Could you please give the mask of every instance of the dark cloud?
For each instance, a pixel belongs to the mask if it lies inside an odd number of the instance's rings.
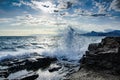
[[[94,1],[102,3],[104,2],[108,3],[114,1],[112,0],[94,0]]]
[[[69,7],[70,9],[73,3],[69,2],[67,2],[67,8],[66,6],[67,10]]]
[[[54,12],[59,12],[59,10],[54,10]]]
[[[77,14],[83,16],[87,16],[98,17],[107,16],[107,14]]]
[[[106,14],[92,14],[91,16],[95,17],[102,16],[106,16]]]
[[[44,7],[49,8],[49,6],[47,5],[41,5]]]

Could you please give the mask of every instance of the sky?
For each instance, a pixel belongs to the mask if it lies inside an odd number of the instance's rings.
[[[120,30],[120,0],[0,0],[0,36],[15,36],[20,35],[18,36],[37,34],[56,34],[60,32],[64,32],[64,29],[69,26],[70,26],[81,32],[84,31],[103,31],[101,32],[115,30]]]

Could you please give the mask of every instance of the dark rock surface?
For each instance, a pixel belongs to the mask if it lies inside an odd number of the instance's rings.
[[[52,72],[57,71],[63,67],[59,66],[58,67],[54,67],[49,69],[49,72]]]
[[[81,69],[83,67],[87,69],[101,70],[105,70],[109,73],[114,74],[120,74],[120,37],[107,37],[103,39],[102,39],[101,43],[94,43],[89,45],[88,50],[87,52],[86,50],[86,53],[82,58],[80,61],[81,65]]]
[[[39,75],[35,73],[29,73],[29,74],[19,77],[21,78],[16,78],[16,80],[34,80],[39,77]]]
[[[17,59],[6,59],[1,61],[3,62],[0,62],[0,66],[5,69],[0,69],[0,77],[6,78],[12,73],[19,72],[17,71],[25,70],[25,69],[29,71],[29,70],[36,71],[41,68],[42,69],[44,69],[50,66],[51,63],[57,61],[57,59],[56,58],[46,57],[38,55],[34,55],[36,56],[27,57],[29,58]],[[38,77],[38,74],[32,74],[34,75],[30,75],[24,76],[25,77],[19,80],[33,80]]]

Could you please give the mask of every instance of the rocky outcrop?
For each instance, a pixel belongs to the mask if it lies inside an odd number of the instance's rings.
[[[53,62],[58,60],[56,58],[46,57],[38,55],[35,55],[27,58],[19,59],[6,59],[1,61],[3,62],[0,62],[0,66],[4,69],[0,69],[0,77],[2,77],[6,78],[12,73],[14,73],[25,69],[29,71],[30,70],[35,71],[41,68],[44,69],[48,67],[49,67],[52,62]],[[34,75],[29,75],[25,76],[21,79],[19,80],[35,80],[33,79],[28,79],[31,78],[37,78],[38,76],[38,74],[32,74]]]
[[[50,68],[49,71],[50,72],[59,71],[57,70],[61,69],[61,66],[57,66],[57,67]]]
[[[103,39],[102,39],[101,43],[94,43],[89,45],[88,50],[85,54],[80,61],[81,65],[81,69],[83,67],[87,69],[101,70],[105,70],[110,73],[115,74],[120,74],[120,37],[107,37]]]
[[[18,78],[15,79],[17,80],[34,80],[39,77],[39,75],[33,72],[31,73],[29,73],[25,75],[21,76]]]

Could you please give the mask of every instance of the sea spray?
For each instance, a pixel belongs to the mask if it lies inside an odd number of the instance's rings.
[[[84,54],[87,49],[87,48],[90,43],[97,42],[101,40],[101,37],[86,37],[78,35],[76,35],[76,30],[74,30],[74,28],[70,26],[69,26],[61,32],[63,33],[56,36],[50,36],[44,37],[46,36],[42,37],[41,36],[33,37],[9,37],[11,38],[4,37],[0,37],[0,43],[6,43],[4,44],[0,44],[0,60],[7,58],[12,58],[10,57],[15,58],[13,57],[18,58],[19,58],[19,54],[22,58],[22,54],[24,58],[24,56],[29,56],[30,53],[37,53],[44,56],[48,56],[55,57],[61,60],[64,59],[65,61],[65,59],[69,61],[73,61],[74,60],[78,61],[83,54]],[[13,50],[3,49],[3,47],[10,47],[13,46],[16,50],[17,51]],[[22,46],[23,47],[18,47],[18,46]],[[23,46],[25,45],[27,44],[27,46]],[[26,48],[23,48],[24,47]]]
[[[0,38],[0,43],[6,43],[4,44],[0,44],[0,60],[11,58],[14,59],[22,59],[33,56],[34,58],[34,54],[37,53],[40,55],[46,56],[55,57],[59,60],[58,63],[54,63],[61,66],[63,67],[58,71],[51,73],[48,70],[44,71],[38,71],[39,75],[39,76],[38,80],[49,80],[47,79],[54,80],[59,80],[68,73],[70,73],[72,71],[76,71],[76,69],[79,65],[79,62],[78,62],[83,54],[84,54],[88,47],[88,44],[91,43],[100,41],[102,39],[99,37],[86,37],[78,35],[76,35],[76,30],[74,30],[74,28],[69,26],[64,30],[63,31],[62,36],[61,34],[57,36],[53,36],[45,37],[38,36],[37,38],[35,37],[20,37],[19,39],[15,37],[7,38],[7,39],[4,37]],[[17,51],[13,50],[3,49],[3,47],[11,47],[12,46],[17,49],[15,50]],[[14,76],[14,74],[17,75],[15,74],[19,75],[18,73],[14,73],[13,75],[11,74],[12,79]],[[22,47],[17,47],[20,46]],[[23,48],[24,47],[26,48]]]
[[[66,46],[65,47],[70,50],[72,49],[72,44],[74,40],[73,41],[74,37],[74,30],[70,25],[66,30],[66,32],[64,36],[64,42]]]
[[[62,34],[57,35],[59,36],[59,40],[58,38],[56,42],[57,45],[58,46],[53,49],[50,49],[43,52],[42,55],[47,56],[56,57],[60,60],[64,60],[78,62],[83,55],[87,49],[89,44],[95,42],[100,42],[100,41],[102,37],[88,37],[77,35],[75,34],[78,34],[74,28],[70,26],[67,27],[67,28],[63,30]]]

